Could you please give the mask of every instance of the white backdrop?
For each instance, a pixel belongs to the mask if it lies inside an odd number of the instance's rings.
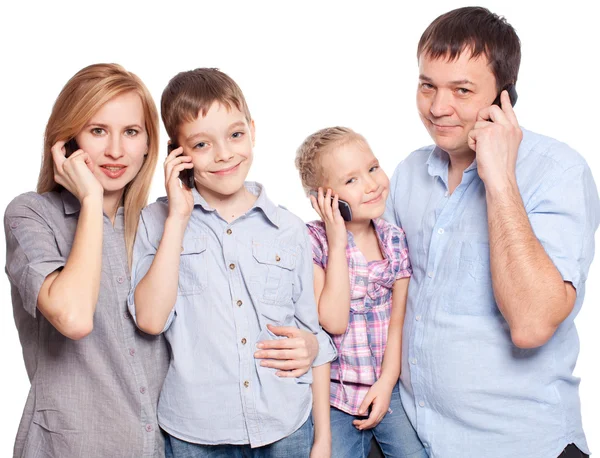
[[[0,6],[0,144],[4,145],[0,179],[0,206],[2,213],[12,197],[36,187],[44,128],[54,100],[65,83],[76,71],[93,62],[117,62],[142,77],[157,102],[167,81],[179,71],[205,66],[218,67],[234,78],[244,92],[256,123],[257,141],[251,178],[262,182],[271,198],[306,219],[316,217],[305,198],[293,162],[295,150],[305,136],[320,128],[332,125],[346,125],[365,135],[388,175],[409,152],[431,142],[417,115],[415,100],[417,80],[416,44],[423,30],[437,15],[465,4],[454,1],[411,2],[403,6],[395,2],[262,1],[244,2],[197,1],[186,3],[171,1],[154,6],[149,2],[107,0],[102,2],[22,2]],[[481,1],[481,5],[507,17],[521,38],[523,59],[518,83],[519,101],[515,110],[522,126],[567,142],[586,158],[600,184],[600,160],[596,141],[599,104],[597,60],[600,43],[597,33],[598,2],[584,1],[555,2]],[[29,387],[14,323],[7,278],[0,276],[0,340],[4,357],[0,378],[0,456],[8,458]],[[592,264],[584,307],[576,321],[582,342],[576,373],[582,378],[581,395],[584,426],[591,448],[600,452],[600,374],[593,348],[599,347],[600,260]],[[163,194],[162,169],[157,169],[151,199]],[[5,248],[1,243],[0,259],[4,260]],[[160,141],[167,142],[163,129]]]

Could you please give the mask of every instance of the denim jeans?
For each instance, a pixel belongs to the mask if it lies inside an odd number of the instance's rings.
[[[165,458],[308,458],[313,443],[314,429],[312,417],[307,420],[296,432],[276,442],[261,447],[253,448],[248,445],[206,445],[196,444],[180,440],[168,434],[165,434]]]
[[[387,413],[384,418],[375,428],[359,431],[351,422],[356,419],[362,419],[366,417],[357,417],[332,407],[331,412],[332,458],[366,458],[369,454],[371,439],[375,438],[382,450],[385,458],[427,458],[428,456],[412,425],[407,417],[402,405],[397,383],[393,390],[390,405],[391,413]]]

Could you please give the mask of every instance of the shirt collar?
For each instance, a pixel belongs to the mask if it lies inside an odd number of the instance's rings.
[[[256,182],[247,181],[243,184],[247,190],[257,197],[257,198],[249,212],[255,209],[261,210],[265,216],[274,226],[279,227],[279,217],[278,208],[267,196],[264,186]],[[197,190],[195,187],[192,191],[194,202],[194,206],[198,205],[206,211],[211,212],[216,211],[206,201]]]
[[[426,163],[428,167],[428,173],[433,177],[439,176],[443,178],[447,177],[449,162],[449,158],[448,153],[443,150],[436,145],[430,154]],[[475,159],[463,172],[468,172],[473,170],[477,170],[477,159]]]
[[[67,189],[63,189],[60,193],[63,204],[64,210],[65,215],[71,215],[80,211],[81,205],[77,198],[71,193]]]

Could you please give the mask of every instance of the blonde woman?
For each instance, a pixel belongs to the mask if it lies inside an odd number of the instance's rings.
[[[164,456],[163,442],[156,418],[156,403],[168,364],[167,349],[162,338],[139,333],[127,311],[126,300],[129,290],[129,265],[140,212],[146,203],[158,153],[158,115],[151,95],[137,76],[114,64],[96,64],[83,69],[70,79],[57,98],[46,128],[43,160],[37,191],[17,196],[7,208],[4,221],[7,244],[7,273],[11,284],[14,313],[31,387],[17,434],[14,457],[129,457],[134,458]]]

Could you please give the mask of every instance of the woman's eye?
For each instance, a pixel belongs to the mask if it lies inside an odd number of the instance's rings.
[[[134,136],[138,134],[138,131],[135,129],[127,129],[125,132],[126,135],[129,136]]]
[[[101,135],[105,132],[103,128],[92,128],[91,131],[92,134],[95,135]]]
[[[232,138],[241,138],[244,134],[244,132],[235,132],[232,134]]]

